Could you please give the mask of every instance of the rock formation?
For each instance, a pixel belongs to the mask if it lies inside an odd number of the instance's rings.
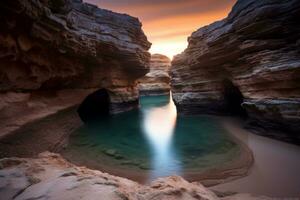
[[[1,199],[9,200],[13,199],[17,200],[34,199],[64,200],[75,199],[92,199],[115,200],[125,199],[132,200],[167,200],[171,199],[178,200],[220,200],[232,200],[236,199],[251,200],[258,200],[260,199],[269,200],[269,198],[261,197],[253,197],[244,194],[228,195],[220,193],[218,195],[224,197],[218,197],[217,195],[205,188],[199,183],[190,183],[181,178],[176,176],[158,179],[149,185],[142,185],[124,178],[114,176],[98,171],[88,169],[84,167],[78,167],[69,163],[58,155],[46,152],[41,154],[35,159],[8,158],[0,160],[0,191]]]
[[[2,0],[0,4],[0,102],[1,136],[13,131],[28,122],[35,120],[71,106],[78,105],[91,93],[104,88],[109,94],[110,112],[115,113],[127,110],[137,106],[138,102],[138,92],[136,80],[146,74],[149,70],[150,55],[148,51],[151,45],[148,41],[141,28],[141,24],[137,19],[127,15],[114,13],[83,2],[79,0]]]
[[[150,72],[146,74],[143,78],[139,79],[139,90],[141,95],[162,95],[169,94],[170,90],[170,80],[169,71],[171,63],[170,59],[167,57],[163,55],[158,54],[154,54],[151,56],[150,65]]]
[[[285,1],[275,0],[270,1],[238,0],[227,18],[202,28],[193,33],[188,40],[189,44],[187,49],[181,54],[175,57],[172,63],[172,93],[179,112],[200,113],[242,114],[246,111],[251,124],[266,130],[282,130],[290,133],[287,138],[282,134],[272,136],[285,140],[289,140],[300,144],[300,40],[300,25],[299,21],[300,13],[300,0]]]

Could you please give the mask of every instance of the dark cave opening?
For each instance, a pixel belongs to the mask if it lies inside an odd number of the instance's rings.
[[[110,101],[108,91],[105,89],[100,89],[87,96],[84,100],[79,107],[77,111],[81,119],[84,123],[87,123],[95,121],[95,120],[107,117],[109,115]]]
[[[225,111],[227,114],[232,115],[243,117],[247,118],[247,113],[245,109],[242,106],[242,104],[244,100],[244,98],[241,92],[238,87],[233,84],[231,80],[225,79],[223,82],[223,87],[224,85],[223,92],[223,99]]]

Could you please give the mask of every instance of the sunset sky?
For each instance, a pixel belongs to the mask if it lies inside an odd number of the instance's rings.
[[[166,55],[171,58],[175,55],[182,52],[186,48],[188,36],[199,28],[226,17],[230,11],[236,0],[84,0],[87,2],[98,5],[100,7],[121,13],[125,13],[139,18],[143,25],[143,29],[149,40],[152,44],[150,51],[152,53],[158,53]]]

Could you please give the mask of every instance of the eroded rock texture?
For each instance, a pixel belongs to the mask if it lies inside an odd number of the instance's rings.
[[[2,0],[0,4],[0,88],[1,95],[0,104],[1,135],[14,130],[25,123],[74,105],[80,104],[87,95],[101,88],[107,89],[110,99],[110,112],[115,113],[136,107],[138,103],[138,92],[136,80],[146,74],[149,70],[150,54],[147,52],[151,45],[148,41],[141,28],[141,24],[137,19],[127,15],[114,13],[83,2],[79,0]]]
[[[300,0],[285,1],[275,0],[258,1],[254,0],[239,0],[233,8],[228,17],[196,31],[188,39],[189,44],[187,49],[181,54],[175,57],[172,63],[172,87],[173,97],[179,112],[208,113],[244,114],[244,108],[253,124],[264,129],[282,130],[291,133],[292,141],[299,143],[300,133],[300,42],[300,25],[299,21],[300,13]],[[280,134],[275,137],[285,137]],[[281,138],[288,140],[290,138]]]
[[[69,163],[57,154],[45,152],[41,154],[35,159],[8,158],[0,160],[0,191],[1,199],[9,200],[14,199],[18,200],[31,199],[67,200],[82,199],[119,200],[123,199],[132,200],[211,200],[220,200],[218,199],[229,200],[239,199],[248,200],[270,200],[270,198],[258,197],[254,197],[250,195],[240,194],[229,196],[220,193],[219,195],[224,197],[220,198],[215,194],[204,187],[199,183],[190,183],[181,178],[176,176],[163,178],[157,180],[148,185],[142,185],[127,179],[114,176],[98,171],[76,166]]]
[[[154,54],[151,56],[150,65],[150,72],[146,74],[143,78],[139,79],[139,86],[140,94],[143,95],[164,95],[169,94],[170,90],[170,79],[169,72],[171,64],[171,63],[170,59],[166,56],[158,54]]]

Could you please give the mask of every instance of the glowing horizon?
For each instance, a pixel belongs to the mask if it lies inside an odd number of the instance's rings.
[[[152,44],[150,51],[151,54],[159,53],[168,56],[171,60],[174,55],[178,54],[184,51],[188,44],[187,39],[192,33],[201,27],[222,19],[226,17],[230,11],[236,0],[212,0],[209,2],[194,0],[177,0],[176,2],[173,0],[153,0],[150,2],[146,0],[85,0],[85,1],[106,9],[121,13],[126,13],[132,16],[139,18],[143,25],[143,29],[148,39]]]

